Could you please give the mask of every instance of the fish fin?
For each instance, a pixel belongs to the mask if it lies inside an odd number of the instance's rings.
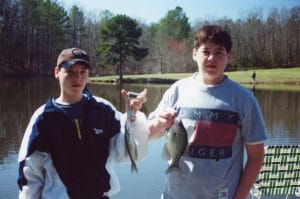
[[[127,154],[127,157],[128,155],[130,160],[131,166],[131,172],[134,173],[134,172],[138,173],[137,164],[136,166],[137,156],[137,149],[135,149],[134,152],[135,153],[130,155],[129,152],[125,154]]]
[[[137,148],[135,148],[134,152],[135,153],[131,155],[133,155],[131,162],[131,172],[134,173],[134,172],[138,173],[138,171],[137,167],[136,162],[138,158],[138,153]]]
[[[173,164],[169,166],[165,172],[167,174],[171,173],[172,172],[176,171],[176,170],[181,172],[181,170],[179,166],[180,165],[174,164]]]
[[[129,153],[128,155],[129,152],[129,149],[127,143],[128,145],[128,139],[127,141],[128,137],[127,139],[128,131],[128,127],[126,126],[126,122],[124,128],[125,129],[124,138],[124,148],[125,148],[124,152],[124,156],[127,157],[128,157]]]
[[[138,158],[138,148],[136,146],[135,151],[135,159],[137,162]]]
[[[167,146],[166,142],[163,147],[162,153],[162,157],[165,159],[170,159],[170,155],[171,156],[169,151],[167,147]]]
[[[129,147],[127,143],[126,144],[126,139],[125,137],[125,141],[124,148],[125,148],[124,152],[124,156],[127,158],[129,155]]]

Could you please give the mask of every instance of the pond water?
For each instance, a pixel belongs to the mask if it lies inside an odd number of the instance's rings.
[[[18,188],[16,183],[18,171],[17,157],[19,148],[23,135],[25,129],[33,112],[50,96],[57,96],[59,91],[57,82],[52,78],[9,78],[1,77],[0,98],[0,111],[1,115],[0,120],[0,198],[7,199],[13,199],[17,198]],[[254,93],[260,104],[264,117],[270,138],[267,144],[300,144],[300,92],[288,91],[259,90],[259,85]],[[122,188],[119,194],[111,199],[128,199],[135,198],[150,199],[159,198],[164,185],[164,172],[167,167],[167,163],[161,158],[161,153],[164,139],[150,142],[149,152],[145,160],[138,163],[139,173],[131,174],[129,165],[123,164],[115,165],[115,169],[119,177]],[[169,85],[156,85],[146,84],[132,85],[127,84],[122,87],[132,91],[140,91],[147,86],[149,95],[147,102],[142,110],[147,114],[152,111],[159,101],[162,95]],[[123,111],[124,107],[122,99],[120,95],[120,87],[116,85],[106,84],[96,85],[90,83],[89,88],[94,94],[107,99],[113,103],[119,110]]]

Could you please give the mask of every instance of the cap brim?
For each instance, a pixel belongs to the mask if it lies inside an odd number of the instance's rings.
[[[69,70],[73,65],[77,64],[81,64],[86,66],[90,69],[91,67],[89,63],[90,62],[85,61],[87,60],[81,59],[73,59],[69,60],[61,64],[61,66],[65,68],[67,70]]]

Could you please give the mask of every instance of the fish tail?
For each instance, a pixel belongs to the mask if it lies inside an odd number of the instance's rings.
[[[133,161],[132,160],[131,167],[131,172],[134,173],[134,172],[138,173],[138,171],[136,163]]]

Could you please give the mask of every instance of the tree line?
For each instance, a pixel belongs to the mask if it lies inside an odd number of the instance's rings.
[[[51,74],[58,54],[63,48],[78,47],[86,50],[91,56],[92,64],[97,67],[91,72],[96,75],[116,74],[122,72],[126,74],[147,73],[191,72],[196,70],[196,66],[192,59],[193,42],[192,37],[194,31],[205,24],[217,24],[222,26],[232,34],[234,58],[229,68],[233,70],[241,69],[300,66],[300,5],[292,8],[273,9],[266,14],[259,10],[247,13],[247,16],[234,20],[226,17],[218,19],[199,19],[192,24],[181,7],[176,7],[165,14],[157,23],[147,24],[123,15],[116,15],[108,10],[105,10],[95,14],[85,13],[82,9],[75,5],[68,10],[55,0],[0,0],[0,73],[33,74]],[[116,55],[109,56],[118,46],[112,44],[116,36],[108,26],[115,27],[111,21],[116,22],[119,18],[124,19],[136,25],[123,27],[122,31],[127,28],[126,32],[136,37],[130,40],[133,47],[128,47],[124,42],[124,48],[119,48],[118,52],[123,53],[122,64],[116,61]],[[131,33],[127,31],[133,28],[137,30]],[[129,42],[125,39],[117,41]]]

